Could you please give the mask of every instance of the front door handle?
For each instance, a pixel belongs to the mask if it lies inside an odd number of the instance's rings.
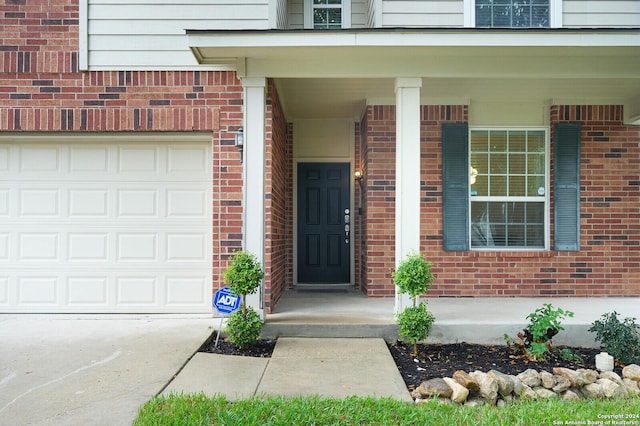
[[[349,244],[350,223],[350,211],[348,208],[344,210],[345,215],[344,216],[344,220],[345,224],[344,228],[345,234],[345,244]]]

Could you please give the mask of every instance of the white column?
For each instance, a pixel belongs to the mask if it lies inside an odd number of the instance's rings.
[[[407,254],[420,251],[420,90],[422,83],[421,78],[397,78],[395,82],[396,104],[396,210],[395,218],[396,228],[396,268],[401,260],[405,259]],[[399,312],[411,304],[410,296],[399,293],[396,286],[395,313]]]
[[[254,254],[264,267],[265,204],[264,199],[265,175],[265,130],[266,78],[251,78],[247,77],[242,79],[242,83],[244,90],[244,119],[243,123],[244,133],[244,231],[243,235],[244,241],[244,249]],[[264,321],[263,296],[264,290],[262,286],[256,294],[247,296],[247,304],[256,309]]]

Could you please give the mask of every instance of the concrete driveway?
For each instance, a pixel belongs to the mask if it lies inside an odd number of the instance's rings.
[[[148,315],[23,315],[1,314],[0,319],[0,425],[130,425],[143,404],[160,392],[216,328],[216,320],[210,316]]]

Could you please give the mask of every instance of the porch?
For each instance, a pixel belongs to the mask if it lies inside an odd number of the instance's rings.
[[[557,307],[574,312],[574,317],[563,321],[564,330],[554,340],[554,344],[578,346],[597,346],[592,335],[588,330],[593,322],[605,313],[615,311],[620,314],[620,319],[637,316],[637,309],[640,301],[637,297],[586,298],[426,298],[429,310],[434,314],[436,321],[428,339],[428,343],[452,343],[463,342],[489,344],[504,344],[504,334],[514,337],[527,323],[526,316],[547,302]],[[394,319],[394,298],[368,298],[358,290],[348,287],[313,289],[299,288],[286,291],[272,314],[267,315],[263,331],[264,338],[287,337],[380,337],[388,341],[397,339],[398,327]]]

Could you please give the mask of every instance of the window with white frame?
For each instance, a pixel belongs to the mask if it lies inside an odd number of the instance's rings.
[[[338,29],[350,27],[350,0],[305,0],[305,28],[322,29]]]
[[[488,248],[545,249],[547,245],[548,211],[548,146],[546,129],[471,129],[469,142],[470,168],[470,231],[471,247],[477,249]]]
[[[550,4],[551,0],[475,0],[475,27],[503,28],[543,28],[552,26],[550,20],[551,11]]]

